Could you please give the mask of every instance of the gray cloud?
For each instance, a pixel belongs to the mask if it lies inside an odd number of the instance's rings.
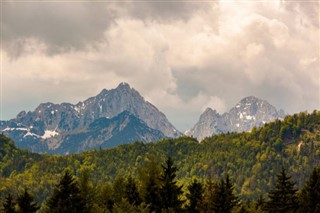
[[[44,43],[48,47],[47,52],[52,54],[67,51],[72,51],[82,49],[88,45],[104,39],[103,34],[106,29],[113,23],[115,13],[104,4],[95,3],[57,2],[3,2],[3,18],[2,18],[4,29],[3,34],[4,48],[13,56],[18,56],[24,51],[26,40],[31,38],[36,39]]]
[[[179,19],[184,20],[188,20],[196,10],[208,10],[208,3],[191,3],[180,1],[167,2],[149,1],[139,2],[141,1],[123,2],[118,2],[3,2],[3,17],[2,21],[4,26],[3,35],[4,47],[9,54],[15,58],[28,51],[28,39],[36,39],[44,43],[46,47],[47,54],[57,54],[68,51],[77,51],[94,45],[101,40],[105,39],[104,34],[112,24],[116,24],[115,20],[120,17],[124,16],[146,20],[158,21],[166,21]]]
[[[58,103],[65,102],[75,103],[98,93],[104,88],[113,88],[123,81],[127,82],[139,91],[149,101],[161,109],[179,129],[184,130],[192,127],[205,107],[212,107],[223,113],[236,104],[241,98],[251,95],[266,99],[272,104],[290,113],[306,110],[319,109],[320,103],[319,64],[319,26],[315,20],[319,17],[318,8],[315,4],[282,1],[266,2],[209,2],[205,3],[185,2],[134,1],[111,3],[43,3],[5,3],[3,25],[4,23],[3,75],[4,79],[3,90],[4,118],[8,119],[15,116],[21,109],[32,110],[41,102],[50,101]]]
[[[209,11],[210,9],[218,4],[218,1],[209,3],[210,2],[194,2],[186,1],[180,0],[182,1],[145,1],[141,2],[137,1],[132,1],[128,9],[129,14],[134,17],[144,20],[146,19],[154,21],[154,20],[162,22],[164,21],[181,20],[186,21],[190,19],[195,12],[199,10],[204,12],[205,11]]]

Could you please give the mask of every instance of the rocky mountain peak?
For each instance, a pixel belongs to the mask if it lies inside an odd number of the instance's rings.
[[[116,89],[128,90],[132,89],[131,88],[129,84],[125,82],[121,82]]]
[[[203,113],[202,115],[207,115],[218,114],[217,111],[212,109],[213,108],[207,107]]]
[[[98,97],[100,97],[105,95],[110,91],[104,88],[97,96]]]
[[[235,132],[250,131],[254,126],[258,127],[263,125],[265,123],[270,122],[278,118],[283,118],[285,114],[284,114],[283,110],[278,110],[273,106],[266,101],[262,99],[253,96],[249,96],[240,100],[236,105],[237,106],[231,108],[229,112],[227,112],[222,115],[218,114],[215,110],[210,109],[206,109],[204,113],[200,117],[198,122],[191,130],[187,132],[187,135],[191,135],[191,134],[199,140],[201,140],[205,137],[213,135],[218,133]]]
[[[262,101],[262,99],[260,99],[254,96],[249,96],[247,97],[246,97],[242,99],[241,99],[239,103],[241,104],[252,103]]]
[[[212,109],[208,107],[201,115],[199,120],[195,126],[192,129],[185,132],[186,135],[195,137],[199,140],[201,140],[204,138],[213,134],[217,134],[223,132],[225,128],[225,124],[223,118],[217,111]],[[212,129],[213,130],[215,131],[213,133]]]
[[[104,89],[96,96],[91,97],[74,105],[69,103],[55,104],[50,102],[41,104],[32,112],[27,112],[23,111],[14,119],[1,123],[0,129],[4,131],[9,136],[18,142],[18,146],[23,145],[33,151],[45,150],[46,148],[53,149],[57,148],[66,141],[65,136],[75,132],[80,133],[89,128],[91,123],[101,118],[106,118],[111,119],[115,117],[119,120],[121,117],[116,117],[121,114],[131,120],[131,124],[130,131],[137,130],[142,141],[150,141],[149,139],[159,138],[161,134],[165,137],[177,137],[182,135],[168,120],[165,115],[161,112],[153,105],[145,100],[136,90],[126,83],[121,83],[114,89]],[[28,143],[34,144],[33,148],[28,147]],[[141,127],[136,130],[133,124]],[[105,139],[108,136],[104,135],[100,138]],[[147,126],[150,130],[143,131]],[[158,136],[152,138],[152,133]],[[120,124],[114,121],[114,125]],[[136,140],[138,140],[138,135],[136,135]],[[39,148],[39,144],[44,145]],[[120,125],[124,126],[125,122]],[[124,139],[125,142],[129,139]],[[133,131],[131,135],[135,134]]]

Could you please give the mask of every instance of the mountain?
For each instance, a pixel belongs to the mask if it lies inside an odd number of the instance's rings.
[[[117,146],[123,144],[123,142],[130,143],[137,141],[142,141],[147,142],[156,141],[166,137],[164,134],[158,130],[153,129],[147,126],[146,123],[136,117],[127,111],[125,111],[114,117],[110,119],[105,117],[99,118],[95,120],[90,124],[79,132],[80,131],[72,131],[65,134],[55,143],[50,144],[53,153],[61,153],[65,154],[74,153],[78,153],[84,150],[96,149],[105,148],[109,148]],[[67,153],[63,153],[66,149]]]
[[[128,136],[121,138],[123,144],[136,140],[147,142],[153,141],[165,137],[173,138],[182,135],[168,120],[165,115],[161,112],[153,105],[145,100],[135,89],[130,87],[128,83],[121,83],[117,88],[109,90],[104,89],[97,95],[75,105],[68,103],[57,104],[49,103],[42,103],[32,112],[21,111],[16,118],[8,121],[2,121],[0,128],[3,133],[11,138],[17,143],[18,147],[25,148],[35,152],[46,152],[71,153],[76,150],[79,151],[102,145],[102,140],[107,141],[115,135],[106,135],[102,130],[97,132],[100,139],[95,142],[84,142],[85,138],[80,138],[81,135],[89,140],[88,134],[92,133],[91,126],[100,119],[108,119],[118,125],[123,124],[111,119],[116,117],[121,120],[118,116],[124,111],[127,116],[130,124],[126,130],[130,130],[130,134],[121,130],[121,134]],[[77,135],[78,143],[74,141],[70,142],[70,137],[73,138]],[[72,147],[63,143],[69,143],[74,145],[82,148]],[[132,127],[133,123],[138,125],[136,129]],[[118,141],[117,144],[122,142]]]
[[[250,131],[254,127],[259,127],[268,122],[270,122],[278,118],[280,119],[284,118],[285,114],[283,110],[278,110],[273,106],[266,101],[252,96],[244,98],[234,107],[230,109],[230,111],[225,113],[221,115],[217,112],[208,107],[202,115],[201,115],[199,120],[194,127],[190,130],[186,132],[186,135],[195,137],[199,140],[203,140],[205,137],[214,135],[219,133],[236,132]]]

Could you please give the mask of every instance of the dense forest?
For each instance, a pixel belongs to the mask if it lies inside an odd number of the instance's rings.
[[[200,144],[195,138],[185,137],[174,139],[164,139],[158,142],[145,144],[140,142],[121,146],[112,149],[88,151],[83,153],[66,156],[30,153],[26,150],[17,149],[12,141],[4,136],[0,135],[0,187],[1,207],[11,208],[13,212],[18,211],[23,212],[24,205],[30,205],[31,209],[41,212],[71,212],[70,208],[77,212],[212,212],[319,212],[320,194],[320,174],[319,170],[320,156],[320,111],[315,111],[310,114],[304,112],[286,117],[283,121],[277,120],[260,128],[255,128],[250,132],[222,134],[206,138]],[[62,209],[54,209],[55,205]]]

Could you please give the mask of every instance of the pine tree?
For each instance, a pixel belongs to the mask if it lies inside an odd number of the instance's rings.
[[[150,212],[154,212],[158,213],[161,212],[160,195],[159,197],[160,190],[159,186],[157,184],[155,177],[151,175],[147,181],[145,197],[144,199],[147,205],[148,203],[150,211]]]
[[[297,191],[294,187],[295,184],[291,181],[291,176],[287,176],[285,169],[282,167],[281,173],[277,175],[277,178],[275,188],[268,193],[269,200],[266,204],[266,209],[268,212],[277,213],[283,213],[294,212],[297,210],[298,206],[298,201],[296,193]]]
[[[123,201],[122,200],[126,195],[126,186],[125,179],[121,176],[117,176],[113,184],[113,199],[115,203],[119,202]]]
[[[106,209],[111,213],[114,205],[113,192],[113,187],[111,183],[104,183],[103,185],[99,185],[97,188],[97,190],[96,203],[100,206]]]
[[[93,208],[94,201],[96,197],[94,188],[90,180],[90,174],[88,169],[84,169],[81,174],[80,178],[79,179],[79,187],[81,192],[81,196],[83,199],[86,207],[85,207],[88,212]]]
[[[9,193],[5,198],[5,202],[3,204],[4,213],[13,213],[17,212],[15,210],[15,204],[16,204],[13,199],[12,195]]]
[[[234,193],[234,185],[231,181],[229,175],[227,175],[225,180],[224,191],[225,189],[226,203],[226,210],[225,212],[231,211],[233,208],[239,204],[239,199]]]
[[[23,193],[19,194],[17,199],[18,209],[17,213],[32,213],[36,212],[39,208],[39,207],[35,201],[34,202],[34,197],[29,193],[27,189],[25,189]]]
[[[126,184],[125,189],[126,194],[126,198],[131,205],[135,205],[136,206],[140,205],[142,201],[141,200],[136,184],[134,180],[130,175],[129,177]]]
[[[312,173],[302,189],[299,197],[300,199],[301,211],[308,213],[320,212],[320,168],[314,168],[313,172]]]
[[[86,207],[85,202],[82,196],[81,197],[81,192],[77,184],[77,183],[69,171],[66,171],[60,181],[56,186],[54,190],[52,195],[47,202],[47,212],[54,213],[77,213],[88,212],[88,209]]]
[[[132,205],[126,200],[128,199],[122,199],[121,201],[115,204],[113,208],[112,213],[149,213],[150,211],[148,207],[148,206],[143,203],[139,205]]]
[[[162,209],[165,211],[174,210],[174,212],[180,212],[181,210],[182,201],[179,198],[182,193],[182,186],[177,186],[177,184],[175,180],[176,176],[177,169],[174,165],[173,161],[170,156],[166,161],[165,165],[162,165],[163,170],[163,174],[160,176],[160,180],[161,184],[160,193]]]
[[[203,197],[203,188],[202,184],[195,179],[194,179],[192,183],[188,186],[188,192],[186,196],[189,202],[188,206],[187,207],[187,211],[191,213],[196,213],[200,212],[200,208],[202,203]]]
[[[260,209],[261,210],[265,209],[265,206],[266,202],[263,196],[261,195],[260,195],[255,204],[255,209],[258,210]]]
[[[138,172],[139,179],[141,183],[141,194],[143,198],[143,200],[149,207],[150,212],[154,212],[158,213],[161,212],[160,197],[159,193],[160,189],[160,175],[162,170],[161,166],[158,162],[158,158],[157,157],[153,155],[149,155],[143,165],[139,168],[137,172]]]
[[[229,175],[227,175],[225,179],[221,179],[217,186],[213,196],[212,204],[214,213],[227,213],[231,212],[233,208],[239,204],[239,202],[238,198],[234,193],[234,186],[230,179]]]
[[[211,179],[207,179],[204,192],[203,200],[203,204],[201,208],[202,212],[213,212],[214,206],[213,207],[213,202],[215,195],[215,193],[218,187],[218,184],[216,183]]]

